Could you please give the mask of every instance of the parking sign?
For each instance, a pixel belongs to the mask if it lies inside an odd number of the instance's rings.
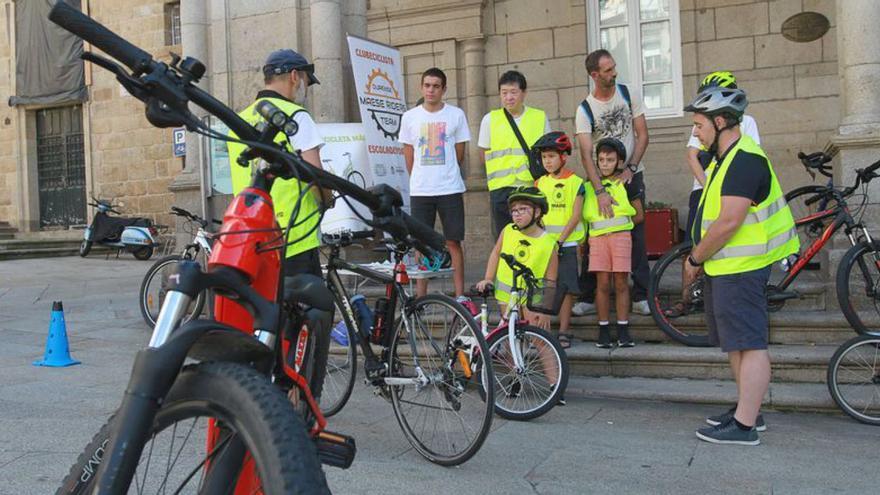
[[[173,153],[174,157],[182,157],[186,155],[186,133],[185,128],[174,128],[173,131]]]

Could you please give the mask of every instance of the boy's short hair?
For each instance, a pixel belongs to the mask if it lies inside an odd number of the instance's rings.
[[[504,73],[499,77],[498,84],[499,90],[502,85],[517,85],[521,91],[527,91],[527,83],[526,79],[524,75],[518,71],[514,70],[509,70]]]
[[[420,82],[423,83],[426,77],[436,77],[440,79],[443,88],[446,88],[447,84],[447,78],[445,73],[440,69],[436,67],[433,67],[426,70],[422,73]]]
[[[608,50],[604,49],[597,49],[587,55],[585,59],[585,67],[588,74],[591,74],[599,70],[599,64],[600,60],[604,57],[612,57],[612,54]]]

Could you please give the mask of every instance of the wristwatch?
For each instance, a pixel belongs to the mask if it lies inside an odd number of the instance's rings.
[[[607,192],[604,186],[602,186],[595,190],[595,193],[597,196],[603,193],[607,193]]]
[[[703,264],[702,263],[698,263],[695,259],[692,254],[689,254],[687,258],[688,263],[693,267],[699,267]]]
[[[631,171],[631,172],[636,173],[638,169],[639,164],[630,163],[625,166]]]

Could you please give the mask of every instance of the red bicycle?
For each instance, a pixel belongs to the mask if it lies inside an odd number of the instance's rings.
[[[790,286],[806,270],[817,253],[821,251],[838,231],[843,229],[852,247],[846,253],[841,260],[836,273],[836,290],[839,304],[848,322],[859,334],[880,330],[880,244],[873,240],[866,225],[862,221],[868,203],[867,184],[878,176],[879,161],[864,169],[857,170],[854,185],[841,189],[829,186],[812,185],[796,189],[785,196],[787,202],[809,208],[819,205],[819,211],[808,211],[801,217],[795,216],[795,222],[805,250],[779,262],[784,274],[767,287],[767,302],[769,311],[779,311],[788,300],[800,298],[801,294]],[[682,266],[692,247],[690,243],[682,243],[659,258],[652,270],[648,298],[652,316],[658,327],[672,339],[688,346],[705,347],[709,345],[704,317],[703,294],[704,276],[688,282],[683,281]],[[832,158],[824,153],[802,154],[798,156],[808,171],[817,170],[830,177],[828,163]],[[846,199],[854,196],[860,197],[860,204],[851,211]],[[795,214],[804,211],[797,207]]]
[[[372,225],[426,253],[439,253],[445,245],[444,237],[402,212],[400,194],[386,185],[369,191],[308,165],[301,158],[278,147],[272,140],[285,125],[287,117],[270,103],[257,106],[267,123],[260,131],[246,123],[230,109],[195,85],[206,70],[198,60],[175,57],[170,65],[153,60],[151,56],[63,2],[56,3],[48,18],[125,64],[132,72],[94,53],[83,53],[83,58],[112,72],[128,92],[146,104],[146,118],[157,127],[182,127],[220,139],[231,139],[211,132],[187,109],[190,101],[222,120],[249,149],[243,155],[260,161],[252,183],[234,199],[227,210],[205,273],[196,261],[182,260],[172,276],[147,349],[139,351],[120,407],[81,454],[57,493],[74,494],[166,493],[251,494],[329,493],[320,462],[347,468],[356,452],[353,438],[325,431],[326,422],[314,398],[321,393],[333,305],[332,296],[321,278],[309,275],[284,277],[280,251],[286,247],[287,234],[276,223],[270,191],[274,180],[297,179],[334,190],[368,206],[373,215]],[[182,324],[190,302],[207,289],[218,295],[214,320],[197,320]]]

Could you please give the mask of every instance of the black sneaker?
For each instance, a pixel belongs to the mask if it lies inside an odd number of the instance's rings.
[[[735,406],[723,414],[711,416],[706,419],[706,423],[713,426],[717,426],[724,423],[733,418],[736,410]],[[762,415],[758,414],[755,425],[756,431],[761,432],[766,431],[767,427]]]
[[[721,444],[725,444],[746,445],[755,446],[760,444],[758,433],[754,427],[747,431],[740,429],[732,417],[730,420],[717,426],[713,426],[700,429],[696,431],[696,436],[702,440],[712,443]]]
[[[636,346],[630,335],[628,329],[628,325],[622,325],[618,324],[617,328],[618,336],[618,346],[626,348],[632,347]]]
[[[598,340],[595,345],[600,348],[608,349],[612,347],[610,332],[610,325],[599,325],[599,333]]]

